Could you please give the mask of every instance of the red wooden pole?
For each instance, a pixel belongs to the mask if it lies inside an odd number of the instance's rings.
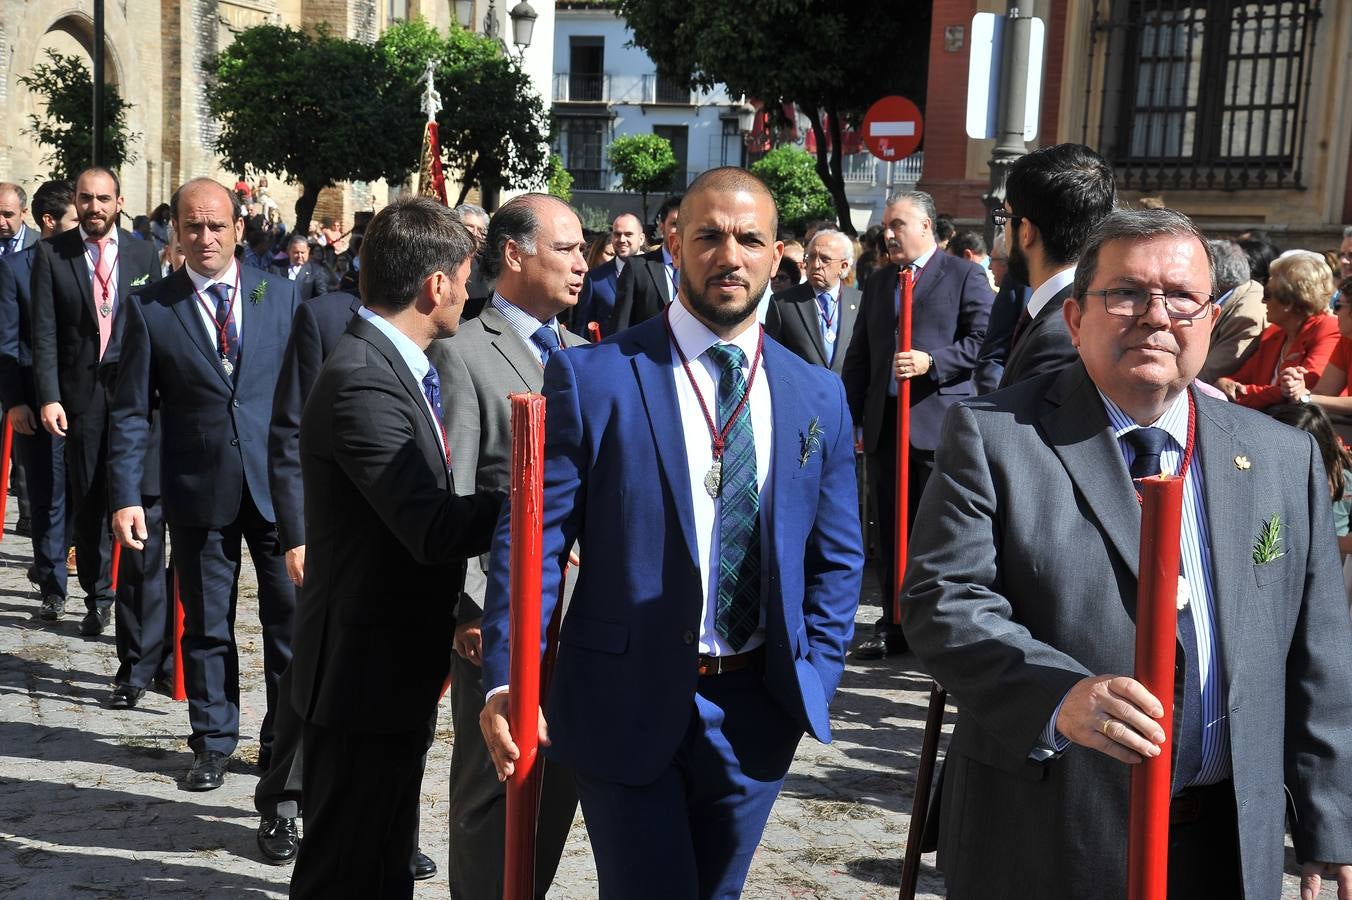
[[[511,624],[510,631],[509,718],[510,731],[521,753],[506,787],[506,832],[503,900],[531,900],[534,895],[535,841],[539,802],[540,769],[537,765],[541,675],[541,599],[545,398],[537,394],[510,395],[512,432],[510,597]]]
[[[1135,658],[1135,677],[1162,703],[1164,714],[1160,722],[1166,736],[1161,754],[1131,768],[1128,844],[1128,900],[1165,900],[1167,893],[1169,818],[1171,791],[1171,750],[1176,651],[1177,601],[1179,587],[1181,514],[1184,480],[1177,476],[1157,476],[1141,480],[1143,496],[1137,607],[1137,634]]]
[[[118,589],[120,562],[122,551],[122,546],[115,538],[112,542],[111,560],[110,569],[111,592],[115,595]]]
[[[898,381],[896,427],[896,476],[895,527],[896,541],[894,565],[893,624],[899,626],[902,614],[901,593],[908,550],[909,464],[910,405],[910,379],[896,376]],[[911,351],[912,334],[913,276],[908,266],[899,274],[899,291],[900,295],[897,346],[898,353]]]
[[[13,436],[13,426],[8,415],[4,416],[3,445],[0,449],[0,541],[3,541],[4,533],[3,524],[6,511],[10,477]]]
[[[184,614],[177,573],[173,576],[174,592],[173,602],[174,612],[174,649],[173,700],[182,702],[187,700],[184,669],[183,637],[184,629]]]
[[[602,339],[602,337],[599,323],[595,321],[590,321],[587,326],[587,329],[590,340],[594,343],[599,343]]]

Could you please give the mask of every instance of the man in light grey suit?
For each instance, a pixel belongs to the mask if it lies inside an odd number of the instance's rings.
[[[547,195],[527,194],[508,202],[492,217],[479,260],[484,278],[497,279],[495,292],[478,317],[463,324],[455,337],[434,342],[427,352],[442,379],[445,423],[459,490],[472,495],[476,490],[510,490],[511,437],[509,393],[542,391],[544,363],[553,352],[587,342],[558,325],[557,315],[576,305],[586,271],[581,223],[571,207]],[[469,562],[464,593],[458,607],[451,695],[455,739],[450,776],[450,831],[449,872],[452,897],[473,900],[502,897],[505,794],[479,730],[479,715],[484,705],[480,627],[488,556]],[[546,764],[537,842],[536,895],[543,897],[552,882],[578,803],[571,775],[556,765]]]
[[[951,898],[1123,898],[1130,767],[1145,757],[1172,754],[1169,897],[1279,897],[1286,807],[1306,887],[1317,893],[1320,876],[1337,876],[1340,898],[1352,897],[1352,826],[1347,796],[1352,777],[1352,675],[1345,654],[1352,642],[1321,457],[1311,437],[1188,388],[1204,362],[1215,314],[1207,248],[1189,219],[1168,209],[1112,212],[1091,235],[1063,312],[1081,361],[950,410],[919,513],[904,590],[906,637],[924,665],[960,707],[942,790],[939,859]],[[1160,702],[1132,677],[1140,517],[1133,480],[1160,470],[1185,473],[1177,688],[1172,742],[1163,745]]]

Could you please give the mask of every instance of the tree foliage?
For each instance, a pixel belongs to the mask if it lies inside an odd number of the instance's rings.
[[[552,153],[549,158],[549,170],[547,182],[547,191],[550,195],[558,198],[566,202],[571,202],[573,177],[565,166],[561,156]]]
[[[75,178],[78,173],[92,164],[93,142],[92,112],[93,104],[93,83],[89,69],[79,56],[64,56],[49,47],[46,51],[48,62],[35,65],[31,73],[18,78],[19,83],[43,98],[44,114],[30,114],[27,132],[51,151],[41,159],[51,167],[48,177],[54,180]],[[136,158],[130,147],[142,135],[127,132],[126,113],[133,105],[124,101],[114,85],[105,84],[103,122],[103,166],[116,171]]]
[[[722,82],[733,96],[746,95],[770,104],[794,102],[810,122],[817,141],[816,170],[832,196],[842,228],[853,234],[844,191],[840,128],[856,124],[871,103],[888,94],[904,94],[924,108],[932,4],[918,0],[858,0],[849,4],[828,0],[764,0],[758,3],[729,3],[724,0],[690,0],[676,5],[664,0],[618,0],[619,11],[634,33],[634,43],[646,50],[663,73],[705,88]]]
[[[751,172],[767,184],[775,200],[781,225],[800,232],[808,221],[833,217],[834,211],[831,196],[815,171],[815,163],[811,155],[793,145],[776,147],[751,166]]]
[[[280,174],[303,190],[296,204],[294,230],[305,234],[321,190],[347,180],[403,180],[418,162],[419,138],[404,142],[393,138],[403,134],[409,120],[418,122],[418,110],[391,106],[392,74],[375,47],[334,36],[323,27],[314,34],[266,24],[241,31],[232,43],[206,64],[214,76],[207,86],[208,107],[221,126],[215,145],[225,167],[243,173],[247,168]]]
[[[476,184],[482,189],[543,188],[549,176],[549,118],[543,102],[517,60],[504,54],[496,41],[455,26],[444,36],[422,19],[392,24],[374,45],[391,73],[393,87],[387,102],[413,116],[399,141],[416,149],[426,117],[421,111],[422,79],[428,60],[438,60],[434,78],[442,103],[437,118],[444,160],[451,169],[462,173],[458,205]]]
[[[615,138],[609,146],[608,155],[610,168],[621,176],[621,190],[640,193],[643,212],[643,221],[648,221],[648,194],[669,188],[679,165],[669,140],[655,134],[634,134]]]

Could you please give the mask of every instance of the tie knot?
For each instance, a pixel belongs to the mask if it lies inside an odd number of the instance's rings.
[[[425,392],[430,392],[434,391],[439,392],[440,386],[439,373],[434,366],[429,368],[427,373],[422,380],[422,385]]]
[[[560,342],[556,331],[548,325],[542,325],[532,334],[532,340],[544,349],[551,352],[560,348]]]
[[[746,359],[745,353],[737,345],[727,344],[714,344],[706,351],[709,356],[724,373],[738,371],[745,365]]]
[[[833,304],[834,299],[829,291],[823,291],[818,296],[818,301],[823,308],[828,308]]]
[[[207,288],[207,293],[212,296],[218,306],[224,304],[229,298],[229,294],[231,289],[229,285],[223,282],[218,282],[211,285]]]
[[[109,242],[110,238],[106,235],[99,238],[87,238],[86,243],[93,245],[101,252]]]
[[[1159,474],[1161,470],[1160,463],[1160,455],[1171,438],[1167,431],[1153,427],[1136,428],[1122,437],[1135,450],[1135,457],[1131,466],[1131,474],[1133,478],[1141,478]]]

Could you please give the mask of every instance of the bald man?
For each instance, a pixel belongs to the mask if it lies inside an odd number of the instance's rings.
[[[604,332],[608,326],[615,307],[618,280],[631,256],[641,251],[643,239],[642,224],[636,215],[625,213],[616,217],[612,224],[610,236],[614,257],[589,271],[585,278],[581,295],[571,316],[572,330],[590,339],[588,324],[594,320]]]
[[[682,202],[672,253],[680,272],[678,296],[664,311],[604,343],[552,355],[543,375],[548,407],[545,466],[542,628],[550,621],[568,548],[579,540],[585,549],[541,726],[550,736],[547,757],[573,771],[596,861],[600,897],[732,897],[740,894],[756,846],[803,732],[829,741],[828,705],[839,681],[857,607],[863,557],[856,498],[852,425],[841,380],[762,335],[757,309],[781,256],[774,201],[763,183],[741,168],[719,168],[699,176]],[[510,523],[503,519],[494,544],[483,623],[483,683],[489,690],[481,725],[500,778],[509,776],[520,753],[507,728]]]
[[[148,525],[139,492],[150,408],[158,405],[163,431],[162,499],[184,611],[183,652],[194,763],[182,782],[185,790],[204,791],[222,786],[227,762],[239,740],[239,662],[234,629],[241,542],[247,543],[257,575],[267,705],[259,740],[259,767],[266,770],[270,761],[278,679],[290,661],[295,592],[287,573],[267,475],[267,440],[273,397],[297,302],[294,282],[236,262],[233,252],[244,228],[231,193],[219,183],[202,177],[183,184],[171,199],[173,225],[186,265],[120,306],[109,351],[118,363],[110,400],[109,477],[114,536],[126,547],[140,551]]]

